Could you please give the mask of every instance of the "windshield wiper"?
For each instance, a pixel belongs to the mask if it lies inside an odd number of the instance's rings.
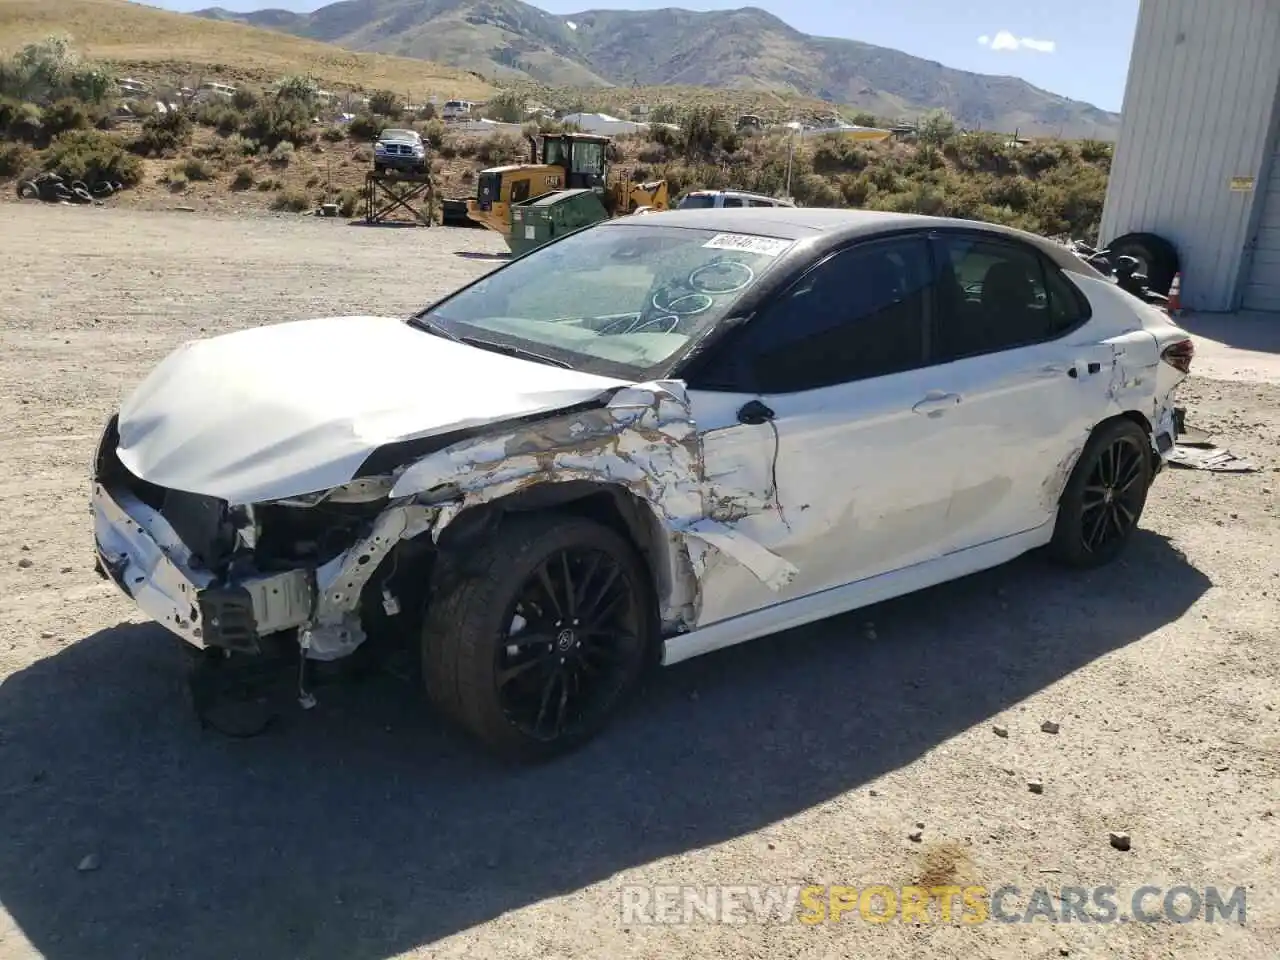
[[[426,314],[419,314],[411,317],[408,321],[408,325],[455,342],[461,342],[461,338],[437,323],[431,321]]]
[[[468,336],[455,337],[460,342],[482,349],[511,356],[568,369],[573,369],[570,363],[518,347]]]

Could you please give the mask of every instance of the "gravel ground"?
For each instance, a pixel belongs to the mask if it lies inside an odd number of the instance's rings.
[[[1280,761],[1280,655],[1275,624],[1280,586],[1279,385],[1194,379],[1183,391],[1192,420],[1262,467],[1240,477],[1170,470],[1157,481],[1140,536],[1123,562],[1097,574],[1065,575],[1032,558],[844,618],[702,658],[663,672],[627,716],[583,752],[540,770],[502,770],[433,725],[413,687],[387,678],[325,693],[319,706],[250,741],[200,732],[187,705],[182,648],[91,572],[86,468],[101,425],[144,370],[182,340],[282,318],[341,313],[402,313],[488,268],[501,242],[481,231],[372,229],[305,219],[244,219],[3,205],[0,244],[8,287],[0,312],[0,824],[0,958],[306,958],[374,960],[396,956],[573,957],[1120,957],[1273,958],[1280,949]],[[1056,923],[865,922],[855,909],[842,923],[650,924],[621,918],[623,884],[1017,885],[1005,912],[1020,911],[1035,888],[1115,886],[1122,915],[1136,887],[1176,887],[1246,888],[1247,922]],[[1112,830],[1132,836],[1127,853],[1108,843]]]

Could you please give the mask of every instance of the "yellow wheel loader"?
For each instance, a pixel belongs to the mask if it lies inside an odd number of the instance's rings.
[[[531,162],[484,169],[478,174],[477,197],[467,201],[467,216],[471,220],[503,235],[514,253],[522,253],[558,235],[609,217],[669,208],[669,192],[666,180],[638,183],[621,177],[609,182],[607,151],[612,139],[606,136],[578,133],[543,135],[540,163],[537,139],[530,135]]]

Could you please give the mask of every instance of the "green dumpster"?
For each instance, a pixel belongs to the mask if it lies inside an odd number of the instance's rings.
[[[514,255],[519,256],[555,238],[607,218],[608,214],[601,200],[600,194],[589,188],[553,191],[512,205],[508,245]]]

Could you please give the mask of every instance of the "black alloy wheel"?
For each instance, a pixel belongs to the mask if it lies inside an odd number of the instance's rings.
[[[1127,435],[1115,439],[1099,453],[1083,491],[1081,518],[1081,532],[1085,549],[1091,553],[1105,552],[1115,540],[1127,538],[1135,527],[1142,508],[1145,492],[1143,483],[1146,478],[1143,462],[1150,456]]]
[[[635,547],[616,530],[583,516],[550,511],[505,517],[496,532],[462,550],[432,575],[435,583],[422,631],[422,664],[428,696],[439,712],[482,742],[496,756],[519,761],[543,761],[572,750],[604,729],[637,686],[657,647],[657,613],[649,571]]]
[[[581,728],[594,726],[602,714],[608,712],[626,683],[633,651],[639,647],[642,619],[637,592],[618,561],[603,550],[568,547],[548,556],[524,582],[507,619],[508,625],[495,650],[495,682],[500,703],[508,720],[532,740],[551,741],[574,734]]]
[[[1117,418],[1098,427],[1084,448],[1062,493],[1054,533],[1048,550],[1055,559],[1070,566],[1086,568],[1101,566],[1113,560],[1125,549],[1137,528],[1154,474],[1154,454],[1149,436],[1139,424],[1127,418]]]

